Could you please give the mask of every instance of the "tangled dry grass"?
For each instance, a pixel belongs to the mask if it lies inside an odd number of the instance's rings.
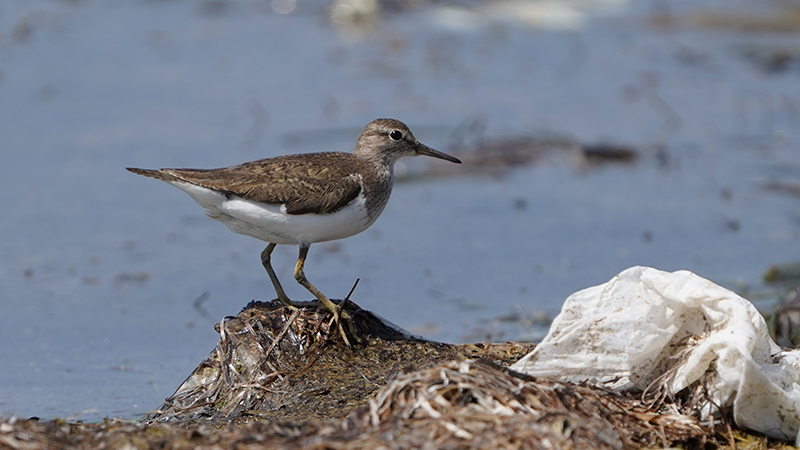
[[[429,448],[516,448],[531,449],[554,448],[581,448],[614,449],[668,446],[677,443],[697,447],[706,443],[706,430],[691,418],[677,415],[662,415],[652,412],[635,400],[602,388],[528,379],[491,364],[477,360],[451,362],[441,366],[402,375],[380,390],[374,399],[347,418],[356,429],[371,430],[370,436],[402,442],[401,447],[410,448],[430,444]]]
[[[160,408],[149,416],[149,421],[161,423],[176,423],[200,421],[225,423],[250,418],[306,421],[339,418],[365,402],[396,373],[434,365],[465,356],[452,346],[414,339],[351,303],[345,306],[354,321],[354,328],[366,341],[364,345],[351,349],[344,344],[332,323],[332,317],[328,312],[315,307],[291,309],[277,303],[253,302],[235,317],[227,317],[216,327],[221,336],[215,349]]]
[[[65,448],[98,449],[102,448],[329,449],[406,448],[433,449],[632,449],[677,446],[684,448],[716,448],[736,441],[728,434],[707,428],[688,415],[659,413],[639,399],[600,387],[538,380],[504,369],[532,349],[532,345],[515,344],[449,345],[413,339],[354,306],[348,306],[365,344],[350,350],[331,326],[330,316],[315,308],[288,310],[274,304],[253,303],[236,317],[221,322],[219,345],[164,405],[145,420],[135,422],[109,421],[99,424],[69,424],[62,421],[40,422],[34,420],[0,419],[0,449]]]
[[[490,449],[503,448],[526,449],[636,449],[648,447],[664,447],[677,444],[687,448],[704,448],[708,431],[686,416],[670,416],[654,413],[631,399],[594,387],[539,381],[521,378],[489,362],[478,360],[462,360],[400,375],[378,391],[376,396],[341,420],[314,421],[295,423],[278,420],[250,420],[237,427],[212,429],[196,421],[192,427],[157,424],[136,424],[110,421],[103,424],[85,425],[20,421],[0,426],[0,448],[122,448],[223,448],[252,449],[271,448],[358,449],[391,448],[446,449]]]

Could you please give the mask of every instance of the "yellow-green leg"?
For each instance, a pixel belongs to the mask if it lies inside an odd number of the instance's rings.
[[[340,332],[346,344],[350,347],[350,343],[342,323],[343,320],[347,321],[351,320],[341,308],[330,300],[306,279],[304,272],[304,265],[310,245],[301,244],[298,258],[294,272],[295,279],[325,305],[331,311],[338,326]],[[352,323],[349,323],[350,328],[352,329]]]
[[[275,289],[278,297],[278,300],[285,305],[293,308],[297,307],[289,299],[285,293],[271,265],[271,255],[277,244],[271,243],[261,252],[261,258],[262,264],[266,270]]]

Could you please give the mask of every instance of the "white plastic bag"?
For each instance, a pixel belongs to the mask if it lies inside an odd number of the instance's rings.
[[[627,386],[645,389],[671,366],[674,371],[669,378],[668,391],[675,393],[695,382],[710,369],[716,371],[710,400],[702,406],[704,418],[719,411],[716,406],[733,406],[734,419],[738,425],[762,432],[775,438],[792,439],[800,445],[800,351],[782,351],[768,336],[765,321],[752,304],[734,293],[688,271],[669,273],[646,267],[633,267],[622,272],[605,284],[585,289],[570,296],[554,321],[548,334],[534,351],[512,366],[512,369],[538,377],[573,382],[592,380],[623,389]],[[677,351],[683,351],[679,359],[675,359]]]

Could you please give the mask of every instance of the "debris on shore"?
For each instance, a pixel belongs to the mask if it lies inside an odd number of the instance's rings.
[[[363,343],[347,348],[326,310],[314,307],[291,309],[277,303],[253,302],[235,317],[225,318],[217,328],[221,338],[216,348],[161,407],[139,422],[113,420],[92,424],[0,418],[0,449],[63,447],[86,448],[335,448],[340,449],[385,448],[572,448],[627,449],[678,445],[687,448],[716,448],[742,438],[727,426],[713,428],[689,416],[653,411],[636,396],[585,383],[575,384],[539,380],[505,369],[534,348],[533,344],[482,344],[452,345],[432,342],[411,336],[350,303],[345,306]]]

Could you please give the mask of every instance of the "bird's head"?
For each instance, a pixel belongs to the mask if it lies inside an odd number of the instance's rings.
[[[394,119],[376,119],[366,126],[359,136],[354,153],[361,158],[370,159],[378,159],[390,166],[402,157],[423,155],[445,160],[456,163],[462,163],[459,159],[433,149],[419,142],[404,123]]]

